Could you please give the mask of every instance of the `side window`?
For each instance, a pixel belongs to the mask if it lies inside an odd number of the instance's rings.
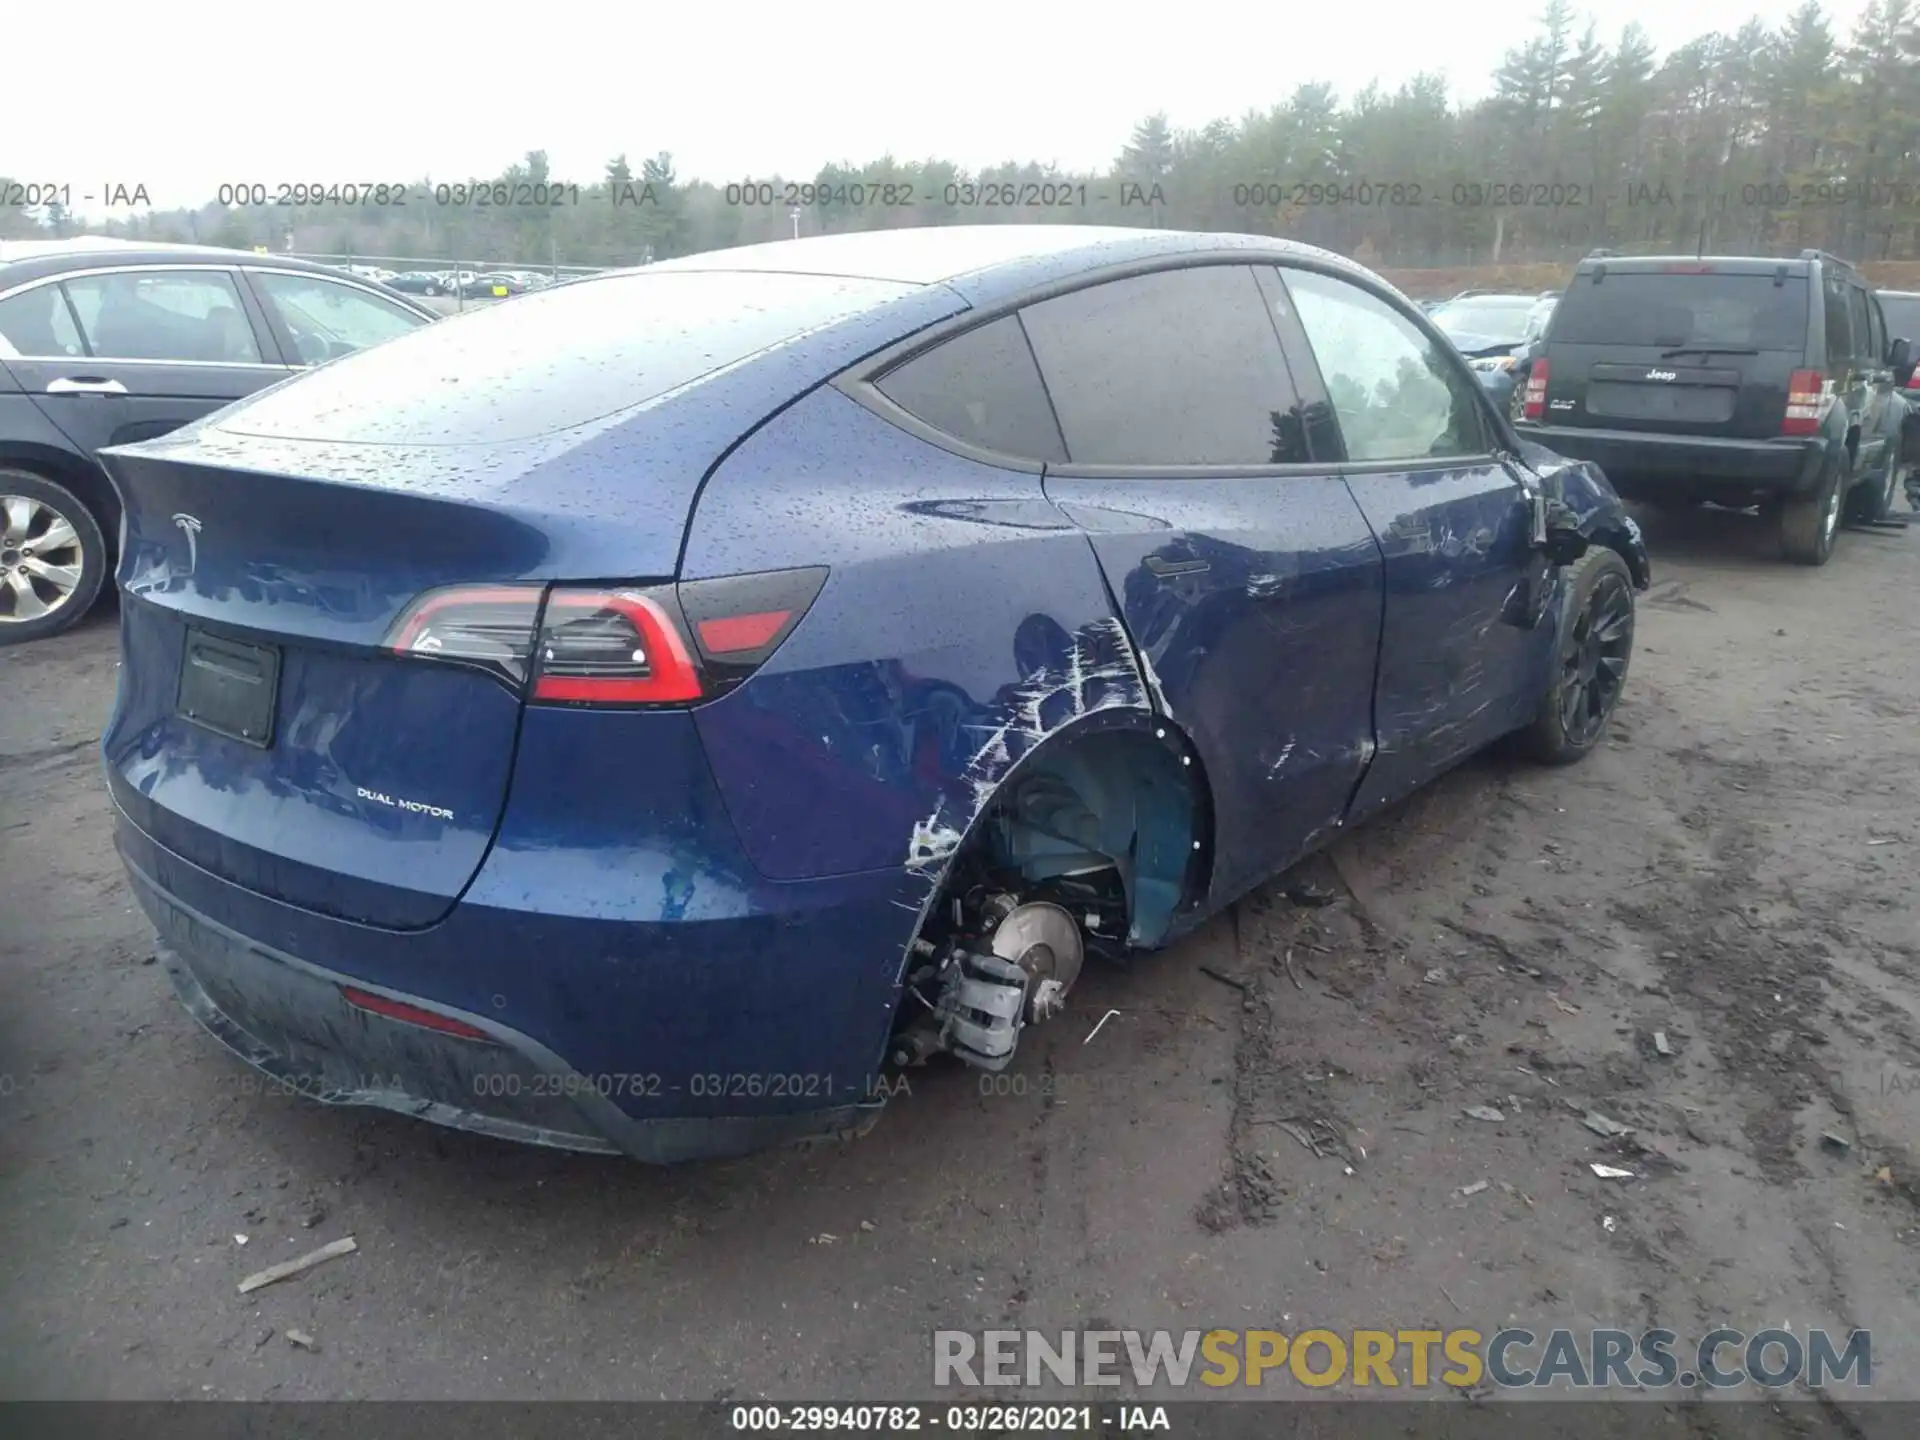
[[[1867,294],[1861,286],[1851,285],[1848,289],[1849,308],[1856,355],[1863,363],[1863,368],[1870,368],[1876,364],[1884,347],[1875,344]]]
[[[0,335],[15,356],[25,358],[83,356],[85,347],[57,283],[49,283],[21,292],[0,303]]]
[[[362,289],[317,276],[251,271],[251,278],[262,297],[291,336],[301,364],[318,364],[397,336],[427,322],[399,304],[381,299]]]
[[[1249,266],[1212,264],[1107,282],[1036,303],[1022,314],[1056,411],[1069,456],[1074,463],[1129,466],[1266,465],[1304,460],[1297,423],[1288,424],[1300,405],[1264,299]]]
[[[75,277],[64,282],[94,355],[108,359],[261,364],[260,352],[231,275],[221,271],[183,271],[157,269]]]
[[[965,332],[887,372],[874,383],[884,396],[921,421],[966,443],[1006,454],[1055,463],[1066,461],[1066,450],[1031,351],[1016,317],[1008,316]]]
[[[1320,369],[1350,458],[1357,461],[1438,459],[1487,453],[1488,448],[1473,379],[1394,307],[1346,281],[1309,271],[1288,269],[1282,273]]]
[[[1832,373],[1837,373],[1847,366],[1854,353],[1851,320],[1848,307],[1847,288],[1837,276],[1830,274],[1824,279],[1823,287],[1825,317],[1826,363]]]

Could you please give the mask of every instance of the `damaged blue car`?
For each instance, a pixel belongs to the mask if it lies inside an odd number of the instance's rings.
[[[1649,558],[1601,472],[1520,442],[1430,320],[1371,272],[1321,251],[1258,237],[1022,225],[864,232],[711,253],[555,286],[370,347],[158,439],[105,452],[124,502],[120,689],[101,747],[126,869],[185,1007],[240,1057],[317,1101],[378,1106],[499,1137],[668,1162],[867,1128],[885,1105],[891,1070],[945,1054],[990,1071],[1010,1064],[1023,1031],[1061,1014],[1090,955],[1165,947],[1271,875],[1503,736],[1551,763],[1590,753],[1622,693]]]

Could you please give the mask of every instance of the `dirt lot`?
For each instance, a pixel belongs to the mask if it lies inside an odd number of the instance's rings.
[[[931,1395],[931,1328],[1357,1326],[1666,1325],[1692,1341],[1714,1326],[1872,1327],[1877,1393],[1920,1399],[1914,1332],[1920,1232],[1920,724],[1920,532],[1846,535],[1832,565],[1812,572],[1780,565],[1750,516],[1648,517],[1657,570],[1626,699],[1605,752],[1562,772],[1488,756],[1467,766],[1290,878],[1323,885],[1332,904],[1298,904],[1277,884],[1177,951],[1084,979],[1070,1018],[1028,1036],[1013,1072],[1025,1093],[993,1096],[958,1066],[925,1071],[863,1142],[671,1172],[507,1147],[405,1121],[267,1095],[174,1004],[113,854],[93,743],[114,690],[112,614],[64,640],[0,653],[0,1317],[0,1393],[40,1397],[863,1397]],[[351,1233],[360,1253],[245,1298],[234,1287],[247,1272]],[[1804,1423],[1860,1435],[1811,1405],[1789,1421],[1749,1408],[1728,1435]],[[1636,1130],[1607,1142],[1581,1125],[1590,1108]],[[1595,1179],[1595,1160],[1635,1169],[1634,1181]]]

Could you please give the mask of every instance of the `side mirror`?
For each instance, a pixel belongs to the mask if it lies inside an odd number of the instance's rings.
[[[1572,512],[1562,503],[1548,498],[1542,491],[1534,490],[1531,496],[1532,543],[1556,566],[1570,565],[1582,557],[1590,547],[1590,540],[1580,532]]]
[[[1889,346],[1886,363],[1900,376],[1909,369],[1912,363],[1912,346],[1909,339],[1903,337],[1894,339]]]

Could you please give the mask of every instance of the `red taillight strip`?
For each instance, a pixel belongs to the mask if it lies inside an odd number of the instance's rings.
[[[463,1038],[492,1041],[487,1033],[465,1022],[416,1006],[342,984],[338,989],[347,1002],[356,1008],[407,1024]]]

